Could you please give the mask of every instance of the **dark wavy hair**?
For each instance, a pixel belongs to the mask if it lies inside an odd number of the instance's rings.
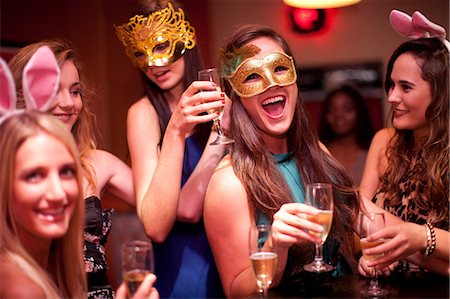
[[[143,71],[139,70],[141,79],[144,87],[144,94],[152,104],[157,112],[161,135],[160,143],[161,145],[168,122],[171,116],[171,112],[163,91],[158,85],[151,81]],[[183,85],[185,90],[193,81],[197,80],[198,71],[204,68],[203,62],[198,49],[196,45],[193,49],[187,49],[183,55],[185,62],[185,69],[183,78]],[[183,8],[180,4],[172,0],[156,0],[150,1],[141,1],[135,8],[130,16],[141,15],[146,16],[156,11],[162,10],[167,7],[169,2],[173,5],[174,9]],[[204,123],[196,126],[194,135],[197,140],[203,147],[205,146],[211,130],[211,123]],[[184,10],[186,20],[189,20],[187,12]]]
[[[394,84],[391,77],[394,64],[400,56],[407,53],[413,56],[420,68],[422,79],[429,83],[432,100],[427,108],[425,114],[426,121],[429,128],[429,134],[421,140],[415,140],[413,130],[396,130],[387,150],[388,166],[381,179],[386,195],[385,206],[394,206],[401,203],[402,197],[400,186],[404,174],[408,172],[413,161],[417,161],[417,170],[410,179],[417,181],[421,191],[415,193],[415,201],[419,209],[427,212],[429,218],[436,226],[445,222],[448,229],[449,209],[449,101],[449,52],[443,42],[437,38],[422,38],[403,43],[393,53],[388,63],[385,81],[385,90],[388,94]],[[393,117],[391,108],[391,121]]]
[[[231,86],[226,82],[225,87],[226,93],[231,95],[232,102],[231,115],[231,137],[236,141],[229,147],[235,173],[245,187],[251,212],[255,218],[260,211],[272,221],[274,215],[284,203],[293,202],[293,197],[282,174],[277,167],[276,162],[264,143],[261,132],[253,122],[245,110],[239,97],[231,90]],[[351,179],[337,161],[320,148],[318,136],[307,113],[301,97],[298,93],[298,99],[292,123],[287,133],[288,139],[288,149],[293,155],[300,170],[304,185],[314,182],[332,183],[334,192],[335,204],[333,222],[330,234],[340,245],[340,250],[348,261],[352,261],[353,224],[359,207],[356,190]],[[239,28],[229,39],[223,48],[221,53],[231,53],[245,46],[254,40],[263,37],[269,38],[277,42],[287,55],[293,56],[284,38],[271,28],[254,25],[246,25]],[[294,261],[297,265],[306,263],[304,254]],[[222,55],[221,69],[228,63],[223,60],[226,55]]]
[[[330,108],[331,101],[333,97],[339,94],[345,94],[351,99],[353,106],[356,111],[356,119],[355,128],[356,140],[359,146],[364,149],[368,149],[374,134],[374,131],[369,112],[363,96],[357,89],[350,85],[345,84],[330,91],[326,97],[322,107],[319,130],[319,136],[321,141],[326,145],[338,138],[332,128],[326,120],[327,114]]]

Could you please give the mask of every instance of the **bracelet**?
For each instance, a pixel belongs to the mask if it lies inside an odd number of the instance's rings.
[[[434,228],[430,221],[427,221],[424,225],[426,229],[427,243],[427,245],[425,251],[424,256],[427,257],[431,255],[435,249],[436,243],[436,237]]]

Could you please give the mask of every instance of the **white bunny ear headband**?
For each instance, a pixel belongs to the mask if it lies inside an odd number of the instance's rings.
[[[410,38],[431,37],[436,37],[441,39],[444,43],[450,52],[450,42],[446,38],[446,32],[444,28],[439,25],[432,22],[426,18],[423,14],[416,10],[411,16],[403,12],[393,9],[390,14],[389,17],[391,25],[400,35]]]
[[[22,81],[23,96],[26,104],[26,109],[16,109],[17,95],[13,77],[5,61],[0,58],[0,124],[9,116],[31,110],[47,111],[50,107],[58,89],[60,77],[60,70],[54,54],[47,46],[43,46],[36,51],[30,59],[23,70]]]

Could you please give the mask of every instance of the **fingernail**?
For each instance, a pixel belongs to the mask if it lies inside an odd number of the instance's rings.
[[[225,104],[225,100],[222,100],[222,104]]]
[[[220,97],[223,98],[225,97],[225,95],[222,91],[222,93],[220,93]]]
[[[215,88],[216,88],[217,85],[213,82],[212,83],[212,87]]]

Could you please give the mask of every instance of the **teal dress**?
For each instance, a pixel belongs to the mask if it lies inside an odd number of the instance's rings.
[[[220,279],[207,238],[204,226],[203,221],[194,224],[184,222],[176,221],[166,240],[162,243],[153,243],[155,264],[155,273],[158,278],[155,285],[159,292],[161,298],[223,298],[224,296]],[[183,186],[190,176],[198,162],[201,156],[203,151],[201,147],[193,136],[186,139],[181,186]]]
[[[305,282],[309,273],[303,270],[303,265],[311,262],[314,258],[314,248],[313,243],[301,246],[292,246],[289,251],[288,259],[285,271],[280,286],[288,288],[300,281]],[[305,187],[299,170],[294,158],[289,153],[284,154],[272,154],[280,171],[283,175],[289,187],[295,203],[305,203]],[[328,275],[335,276],[340,276],[352,273],[351,269],[347,262],[342,258],[338,252],[339,246],[338,242],[329,235],[323,247],[323,257],[325,262],[333,264],[334,270]],[[256,224],[267,224],[273,222],[261,213],[257,213]]]

